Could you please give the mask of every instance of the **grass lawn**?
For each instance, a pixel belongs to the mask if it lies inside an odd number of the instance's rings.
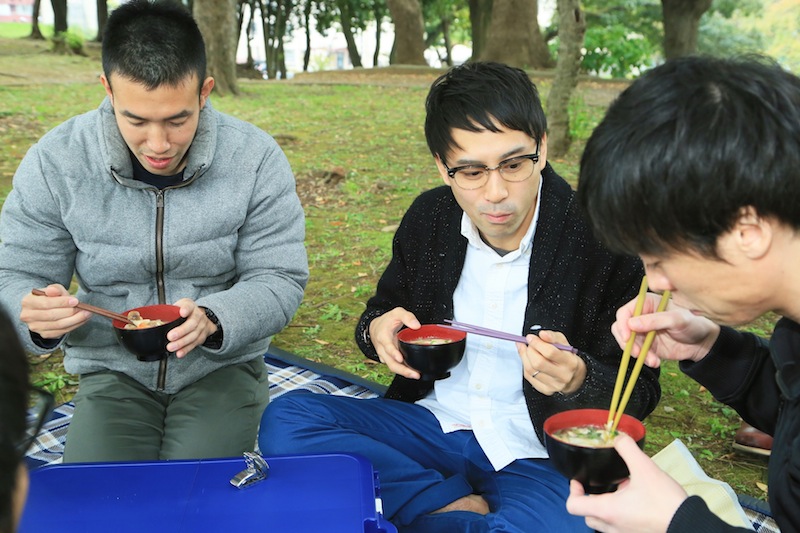
[[[296,173],[299,193],[305,207],[311,277],[304,300],[291,325],[275,338],[275,346],[385,384],[392,378],[383,367],[364,359],[352,339],[355,324],[389,259],[392,235],[407,207],[417,194],[441,183],[423,137],[424,101],[428,85],[438,72],[416,70],[405,73],[391,70],[336,74],[301,76],[289,81],[242,80],[240,97],[212,98],[214,107],[255,124],[274,135],[285,151]],[[97,79],[100,69],[95,48],[89,48],[89,57],[51,55],[47,43],[38,43],[5,33],[4,23],[0,27],[0,203],[10,191],[13,173],[28,148],[44,133],[70,116],[95,108],[105,95]],[[684,441],[710,476],[726,480],[737,491],[764,498],[766,461],[734,453],[730,444],[740,421],[736,413],[713,400],[709,393],[681,374],[671,362],[662,369],[663,400],[646,422],[648,429],[647,451],[653,454],[677,437]],[[580,155],[584,142],[621,85],[588,80],[582,82],[573,103],[573,131],[577,139],[567,156],[550,161],[556,170],[575,186]],[[70,398],[76,389],[73,379],[64,372],[59,353],[32,360],[37,380],[58,392],[61,402]],[[766,317],[750,327],[768,336],[775,318]],[[533,76],[544,98],[549,90],[549,76]],[[345,83],[357,77],[358,84]]]

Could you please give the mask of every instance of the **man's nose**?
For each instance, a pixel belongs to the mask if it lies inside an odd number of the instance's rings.
[[[164,127],[154,125],[149,129],[147,137],[147,147],[155,154],[161,154],[167,152],[170,146],[167,133]]]
[[[495,168],[496,169],[487,169],[488,173],[488,179],[485,188],[486,199],[491,202],[496,202],[501,201],[508,196],[508,192],[507,183],[500,173],[499,169]]]

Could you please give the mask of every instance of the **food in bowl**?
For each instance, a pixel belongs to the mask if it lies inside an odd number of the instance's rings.
[[[613,443],[614,439],[620,432],[616,430],[612,432],[606,425],[587,424],[583,425],[565,428],[553,432],[553,437],[569,444],[599,448],[608,447],[613,447]]]
[[[142,329],[160,326],[164,324],[163,320],[157,319],[144,319],[138,311],[132,311],[127,314],[127,316],[131,323],[125,325],[124,329]]]
[[[425,345],[437,345],[448,344],[454,342],[454,339],[450,339],[434,337],[424,338],[415,339],[408,341],[410,344]]]

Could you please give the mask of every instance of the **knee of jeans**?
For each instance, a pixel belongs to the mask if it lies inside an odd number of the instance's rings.
[[[303,431],[297,431],[309,425],[311,415],[305,406],[304,394],[289,394],[270,401],[262,416],[258,436],[259,449],[265,454],[276,454],[291,453],[295,448],[293,443],[296,438],[302,438]]]

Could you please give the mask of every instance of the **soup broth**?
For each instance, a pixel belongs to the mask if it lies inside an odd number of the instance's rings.
[[[583,425],[558,430],[553,432],[553,437],[573,445],[596,448],[612,447],[614,438],[620,433],[618,430],[612,432],[604,426],[594,425]]]
[[[408,341],[406,341],[410,344],[423,345],[439,345],[448,344],[454,342],[452,339],[448,339],[436,337],[428,337],[426,338],[420,338]]]

